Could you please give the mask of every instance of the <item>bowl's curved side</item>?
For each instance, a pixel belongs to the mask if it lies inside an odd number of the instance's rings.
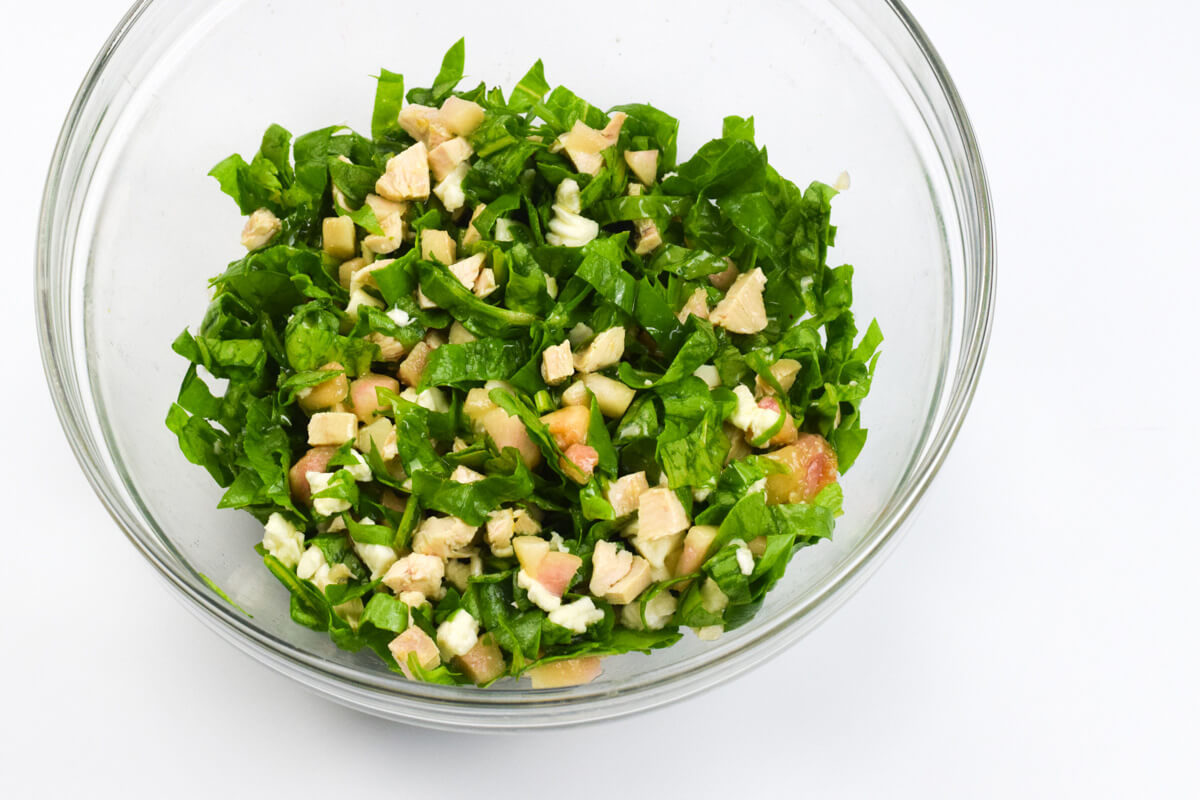
[[[140,0],[119,24],[89,70],[66,118],[47,178],[38,231],[36,297],[39,342],[53,402],[73,452],[104,506],[135,546],[185,600],[185,606],[226,639],[254,657],[342,703],[370,713],[432,727],[475,730],[549,727],[614,717],[654,707],[699,692],[765,661],[808,633],[861,586],[893,546],[954,441],[975,390],[986,351],[994,309],[995,276],[993,220],[989,190],[976,139],[957,90],[929,41],[902,3],[847,0],[837,6],[876,43],[890,44],[892,69],[906,68],[910,75],[908,90],[925,95],[925,124],[939,130],[942,164],[953,192],[963,259],[961,317],[954,321],[955,344],[949,382],[941,396],[933,425],[898,497],[878,518],[877,534],[861,546],[800,605],[758,627],[752,636],[718,644],[701,657],[688,658],[667,670],[650,668],[629,688],[581,687],[535,693],[522,691],[489,693],[411,683],[356,671],[304,651],[260,629],[206,588],[195,573],[184,574],[172,553],[144,529],[115,461],[95,433],[105,428],[85,380],[90,359],[81,322],[88,287],[72,273],[88,262],[85,254],[77,252],[92,172],[114,123],[107,112],[121,95],[106,84],[105,66],[156,0]]]

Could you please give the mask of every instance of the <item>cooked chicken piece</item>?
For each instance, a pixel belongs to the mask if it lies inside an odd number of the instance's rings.
[[[429,670],[436,667],[441,663],[439,650],[435,641],[417,625],[409,625],[404,631],[388,644],[389,649],[405,676],[411,679],[415,679],[408,662],[410,654],[415,654],[417,664],[424,670]]]
[[[442,144],[431,150],[428,157],[429,165],[435,179],[441,181],[451,174],[459,165],[467,161],[474,151],[471,145],[465,138],[458,136]]]
[[[484,109],[477,103],[454,96],[451,96],[444,101],[439,113],[440,122],[450,131],[460,136],[469,136],[483,121],[485,117]]]
[[[387,161],[385,173],[376,182],[376,193],[387,199],[395,201],[424,200],[428,198],[430,193],[430,180],[428,160],[428,151],[424,143],[418,142]]]
[[[420,232],[421,259],[428,261],[433,261],[446,265],[454,263],[456,256],[456,247],[454,239],[445,231],[433,229],[428,229]]]
[[[248,251],[253,251],[261,248],[268,244],[282,229],[282,223],[274,213],[266,208],[259,208],[252,213],[247,220],[241,234],[241,242]]]
[[[642,492],[638,499],[638,519],[637,536],[650,541],[659,538],[671,536],[686,531],[689,526],[689,520],[685,510],[674,491],[666,487],[656,487]]]
[[[362,244],[364,252],[373,252],[379,254],[392,253],[402,245],[405,233],[405,224],[401,215],[396,212],[377,220],[384,234],[370,234],[364,238]]]
[[[759,332],[767,327],[767,317],[762,294],[766,284],[766,278],[761,269],[756,267],[753,271],[740,275],[729,289],[725,296],[712,311],[708,319],[715,325],[719,325],[734,333],[749,334]]]
[[[616,516],[621,517],[638,510],[640,496],[650,488],[644,470],[619,477],[616,481],[612,482],[608,488],[606,496]]]
[[[553,386],[562,383],[573,375],[574,371],[573,357],[569,340],[564,340],[562,343],[549,347],[543,351],[541,370],[544,381],[549,385]]]
[[[403,130],[420,143],[430,150],[435,148],[452,138],[454,134],[448,129],[438,109],[418,104],[409,104],[400,111],[398,117],[398,123]]]
[[[628,166],[641,183],[647,186],[651,185],[656,181],[659,150],[645,150],[643,151],[625,151],[624,158]]]
[[[472,291],[486,258],[485,253],[477,253],[448,266],[450,271],[463,285]]]
[[[488,296],[498,288],[495,276],[495,271],[491,268],[484,268],[480,272],[474,286],[474,294],[478,297],[483,298]]]
[[[413,538],[413,551],[442,558],[462,557],[469,554],[469,549],[478,527],[471,525],[456,517],[427,517],[419,526]]]
[[[685,323],[689,315],[694,315],[701,319],[709,319],[709,312],[707,300],[707,293],[701,288],[695,289],[677,315],[680,322]]]
[[[789,392],[794,384],[801,366],[800,362],[792,359],[780,359],[770,366],[769,370],[771,374],[780,385],[784,392]],[[756,394],[761,397],[776,394],[775,389],[759,376],[756,380]]]
[[[417,386],[427,363],[432,350],[426,342],[422,341],[415,344],[399,367],[398,377],[406,386],[413,387]]]
[[[338,446],[356,437],[358,421],[354,414],[342,412],[317,412],[311,417],[308,424],[308,443],[312,446],[318,446],[327,445]]]
[[[619,362],[624,352],[625,330],[623,326],[617,326],[599,333],[582,352],[575,354],[575,370],[585,373],[595,372]]]
[[[384,575],[382,582],[398,595],[404,592],[418,592],[429,598],[439,598],[442,593],[441,586],[444,575],[444,565],[442,559],[432,555],[412,553],[396,561]]]

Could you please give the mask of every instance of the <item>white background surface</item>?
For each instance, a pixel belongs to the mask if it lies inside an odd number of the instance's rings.
[[[77,469],[50,408],[34,343],[32,274],[36,203],[59,125],[87,65],[124,10],[123,0],[7,7],[0,69],[4,82],[2,230],[7,266],[3,291],[5,461],[0,499],[6,512],[0,602],[0,773],[4,797],[110,796],[204,797],[363,794],[389,796],[629,796],[896,797],[1196,797],[1200,723],[1198,446],[1196,367],[1200,159],[1197,155],[1200,11],[1191,3],[960,2],[915,0],[910,5],[950,67],[975,123],[993,186],[1000,246],[1000,297],[989,362],[972,412],[914,527],[874,579],[822,628],[775,661],[711,693],[656,712],[599,727],[520,737],[484,738],[433,733],[385,723],[320,700],[225,645],[187,613],[112,524]]]

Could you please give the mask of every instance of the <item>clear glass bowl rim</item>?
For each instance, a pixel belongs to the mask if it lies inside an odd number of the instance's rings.
[[[844,602],[881,563],[943,462],[961,426],[977,385],[991,332],[995,299],[995,243],[993,214],[987,179],[973,129],[955,85],[923,30],[899,0],[880,0],[895,15],[926,61],[952,117],[957,144],[963,148],[966,171],[958,178],[969,188],[965,200],[971,204],[974,241],[965,263],[977,281],[976,290],[967,296],[961,346],[933,432],[905,493],[896,499],[890,517],[850,566],[827,579],[806,602],[757,629],[753,636],[680,663],[658,676],[617,690],[586,686],[557,690],[511,690],[502,693],[414,683],[361,672],[322,659],[257,629],[239,612],[148,543],[154,536],[121,501],[115,477],[106,469],[100,446],[79,410],[84,406],[69,309],[71,245],[59,240],[77,209],[70,202],[79,186],[63,181],[77,165],[67,163],[80,125],[107,64],[137,20],[158,0],[138,0],[114,29],[85,76],[66,117],[50,165],[41,205],[37,243],[35,297],[40,351],[53,402],[73,452],[98,497],[125,535],[204,623],[246,653],[346,705],[384,717],[442,729],[505,730],[551,727],[617,717],[693,695],[767,660],[806,634]]]

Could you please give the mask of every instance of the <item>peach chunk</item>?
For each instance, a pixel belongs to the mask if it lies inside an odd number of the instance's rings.
[[[555,551],[551,551],[537,564],[535,572],[531,577],[547,590],[560,597],[565,591],[574,575],[582,565],[582,559],[574,554]]]
[[[297,394],[297,402],[304,411],[311,414],[321,409],[331,407],[343,401],[347,398],[349,390],[349,381],[343,372],[314,386],[306,392],[302,391]],[[343,370],[342,364],[335,362],[331,362],[321,366],[319,370]]]
[[[351,404],[358,419],[365,424],[370,423],[378,417],[380,406],[376,391],[377,387],[386,388],[398,394],[400,390],[400,383],[395,379],[387,376],[371,373],[367,373],[352,381],[350,385]]]
[[[306,476],[308,472],[324,472],[329,462],[333,457],[338,448],[331,446],[318,446],[308,450],[289,470],[289,483],[292,497],[300,504],[311,505],[311,489]]]
[[[493,440],[497,448],[502,450],[506,447],[513,447],[518,450],[526,466],[532,469],[540,463],[541,453],[537,445],[532,441],[524,424],[518,417],[509,415],[505,410],[495,407],[485,413],[480,419],[480,425]]]
[[[828,442],[819,434],[799,434],[795,443],[765,455],[765,457],[778,462],[787,468],[788,472],[766,476],[766,481],[768,504],[781,504],[811,501],[821,489],[837,480],[837,456]]]
[[[533,689],[550,688],[559,688],[589,683],[602,673],[600,657],[588,656],[540,665],[529,669],[527,673],[531,680]]]
[[[506,663],[504,657],[492,634],[488,633],[480,637],[473,648],[456,659],[457,665],[464,674],[476,684],[488,683],[506,672]]]
[[[541,421],[546,424],[558,447],[564,451],[573,445],[585,443],[590,419],[590,409],[585,406],[568,406],[540,417]]]
[[[582,444],[571,444],[564,452],[560,465],[568,476],[576,482],[582,484],[587,483],[598,464],[599,458],[598,452],[592,447]]]

